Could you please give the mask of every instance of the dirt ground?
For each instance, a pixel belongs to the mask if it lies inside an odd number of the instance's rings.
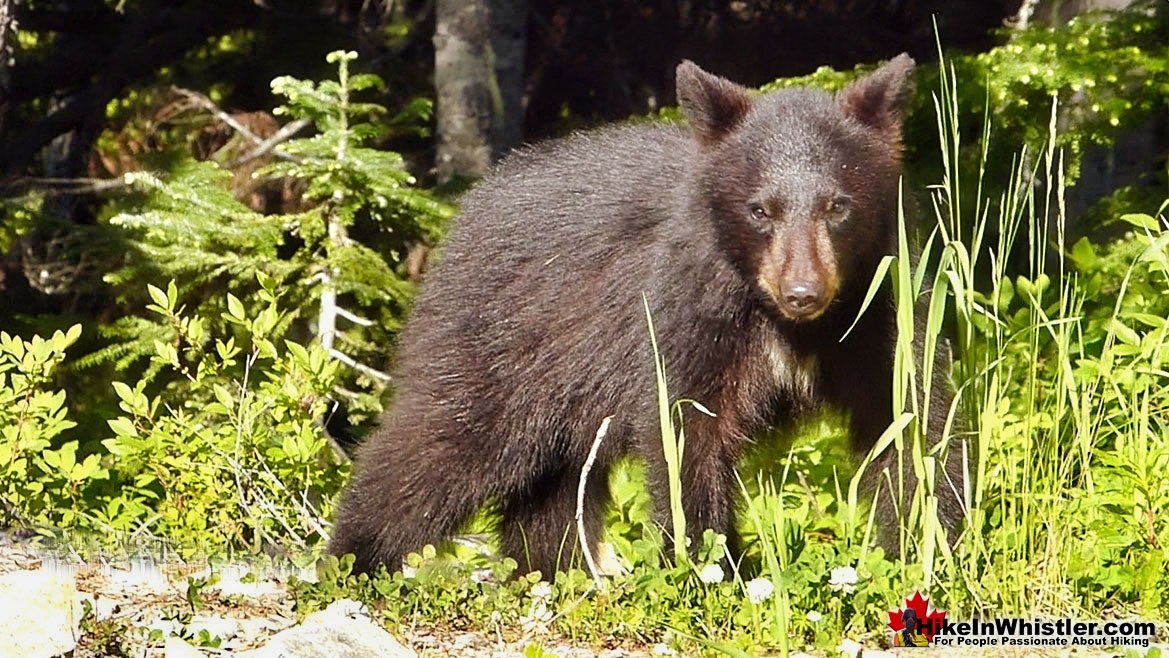
[[[260,647],[273,635],[296,624],[297,618],[286,584],[289,573],[264,574],[257,582],[240,582],[247,569],[230,566],[219,570],[220,584],[202,589],[195,607],[187,600],[187,577],[205,575],[206,565],[174,564],[163,566],[141,560],[83,562],[49,556],[28,543],[8,537],[0,541],[0,575],[21,571],[51,573],[73,581],[80,599],[87,600],[93,611],[85,624],[71,658],[116,655],[119,649],[133,656],[169,656],[162,640],[148,638],[151,629],[161,630],[161,636],[178,635],[198,646],[200,631],[219,639],[219,647],[204,647],[204,656],[223,656]],[[540,632],[517,636],[515,630],[498,628],[471,632],[434,626],[411,626],[391,633],[397,640],[421,656],[469,658],[525,656],[525,651],[535,645],[547,653],[567,657],[635,658],[678,655],[663,645],[639,646],[620,642],[607,647],[577,646],[563,638]],[[890,658],[906,652],[940,658],[1000,657],[1009,658],[1097,657],[1122,655],[1126,652],[1061,648],[1049,649],[1011,649],[945,648],[882,650],[848,641],[831,658]],[[0,637],[5,636],[5,619],[0,618]],[[1148,650],[1136,649],[1139,656]]]

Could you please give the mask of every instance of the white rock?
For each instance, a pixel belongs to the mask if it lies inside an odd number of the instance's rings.
[[[842,642],[838,648],[838,651],[847,655],[851,658],[855,658],[860,652],[862,648],[862,645],[854,640],[846,638]]]
[[[0,658],[47,658],[71,651],[75,647],[83,612],[73,577],[65,572],[23,570],[0,575],[0,637],[5,638],[0,644]]]
[[[218,581],[207,589],[214,591],[218,591],[225,596],[238,596],[246,598],[254,598],[262,596],[278,596],[283,592],[278,585],[270,580],[257,577],[251,582],[243,582],[243,580],[251,571],[248,566],[240,564],[230,564],[218,569]],[[204,576],[209,575],[210,571],[204,572]]]
[[[145,558],[135,557],[130,559],[130,569],[123,577],[127,583],[136,585],[148,591],[163,592],[169,590],[171,586],[168,578],[157,562],[152,558]]]
[[[354,601],[343,599],[332,603],[326,610],[309,615],[301,624],[276,634],[260,649],[238,653],[239,658],[415,658],[418,654],[400,643],[381,627],[360,612],[361,606]]]
[[[88,600],[92,608],[94,616],[98,621],[103,621],[112,618],[118,610],[121,603],[118,599],[112,598],[108,596],[98,596],[88,593],[81,593],[81,600]]]
[[[208,657],[196,648],[177,636],[170,636],[166,638],[164,649],[164,658],[206,658]]]
[[[145,616],[141,625],[147,633],[157,631],[164,636],[177,635],[181,635],[183,630],[183,624],[177,620],[162,617],[157,611],[151,611]]]
[[[195,634],[205,630],[210,636],[225,639],[235,636],[240,631],[240,622],[236,618],[213,614],[197,614],[192,617],[187,626],[187,632]]]
[[[367,619],[371,618],[368,608],[364,603],[351,599],[344,598],[333,601],[323,612],[315,613],[318,615],[330,615],[354,618],[362,617]]]

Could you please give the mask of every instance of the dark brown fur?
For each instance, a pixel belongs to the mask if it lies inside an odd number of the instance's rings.
[[[604,129],[524,150],[507,159],[467,197],[401,340],[393,408],[358,453],[356,474],[341,503],[330,551],[357,554],[357,568],[398,567],[404,554],[445,537],[486,501],[498,500],[503,513],[503,550],[549,576],[576,547],[571,528],[580,471],[602,418],[615,416],[589,480],[585,514],[591,538],[599,537],[600,509],[608,497],[607,470],[620,456],[636,452],[648,461],[654,494],[667,491],[657,424],[652,356],[642,303],[644,293],[652,310],[672,396],[700,401],[718,415],[687,414],[683,475],[684,508],[695,536],[708,527],[729,535],[738,490],[733,470],[749,437],[767,425],[792,419],[823,402],[850,412],[854,447],[863,455],[891,421],[892,358],[895,333],[890,296],[883,293],[845,341],[839,340],[854,318],[880,258],[895,251],[901,122],[910,90],[911,59],[903,55],[834,97],[822,91],[796,88],[751,99],[742,88],[685,62],[678,69],[679,100],[691,126],[641,125]],[[939,492],[942,521],[952,529],[961,516],[961,472],[950,458]],[[936,431],[951,398],[940,363],[931,406]],[[880,516],[895,522],[894,504],[886,503]],[[663,518],[668,504],[661,495],[655,501]]]

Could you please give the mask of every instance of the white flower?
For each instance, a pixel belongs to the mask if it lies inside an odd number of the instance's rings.
[[[551,585],[546,581],[541,580],[531,587],[531,596],[535,599],[541,599],[546,600],[551,598],[553,593]]]
[[[663,643],[657,643],[652,648],[651,653],[656,656],[677,656],[678,652]]]
[[[770,580],[763,578],[756,578],[746,583],[746,590],[748,598],[753,604],[759,604],[768,599],[773,593],[774,587]]]
[[[822,615],[818,611],[812,610],[808,611],[806,617],[809,622],[813,623],[817,623],[822,620]]]
[[[711,564],[703,567],[699,573],[699,578],[703,583],[710,584],[714,584],[722,582],[725,576],[723,569],[718,564]]]
[[[554,613],[549,609],[543,599],[534,599],[528,612],[520,617],[520,622],[522,630],[526,633],[542,633],[548,631],[548,625],[554,617]]]
[[[832,590],[837,591],[841,591],[847,594],[853,592],[858,579],[857,573],[853,567],[849,566],[843,566],[832,569],[830,576],[829,585]]]

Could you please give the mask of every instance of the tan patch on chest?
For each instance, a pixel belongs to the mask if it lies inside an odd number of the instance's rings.
[[[810,399],[814,393],[818,370],[818,365],[814,356],[800,357],[784,342],[777,337],[771,337],[765,344],[766,365],[776,386],[780,389],[794,394],[803,399]]]

